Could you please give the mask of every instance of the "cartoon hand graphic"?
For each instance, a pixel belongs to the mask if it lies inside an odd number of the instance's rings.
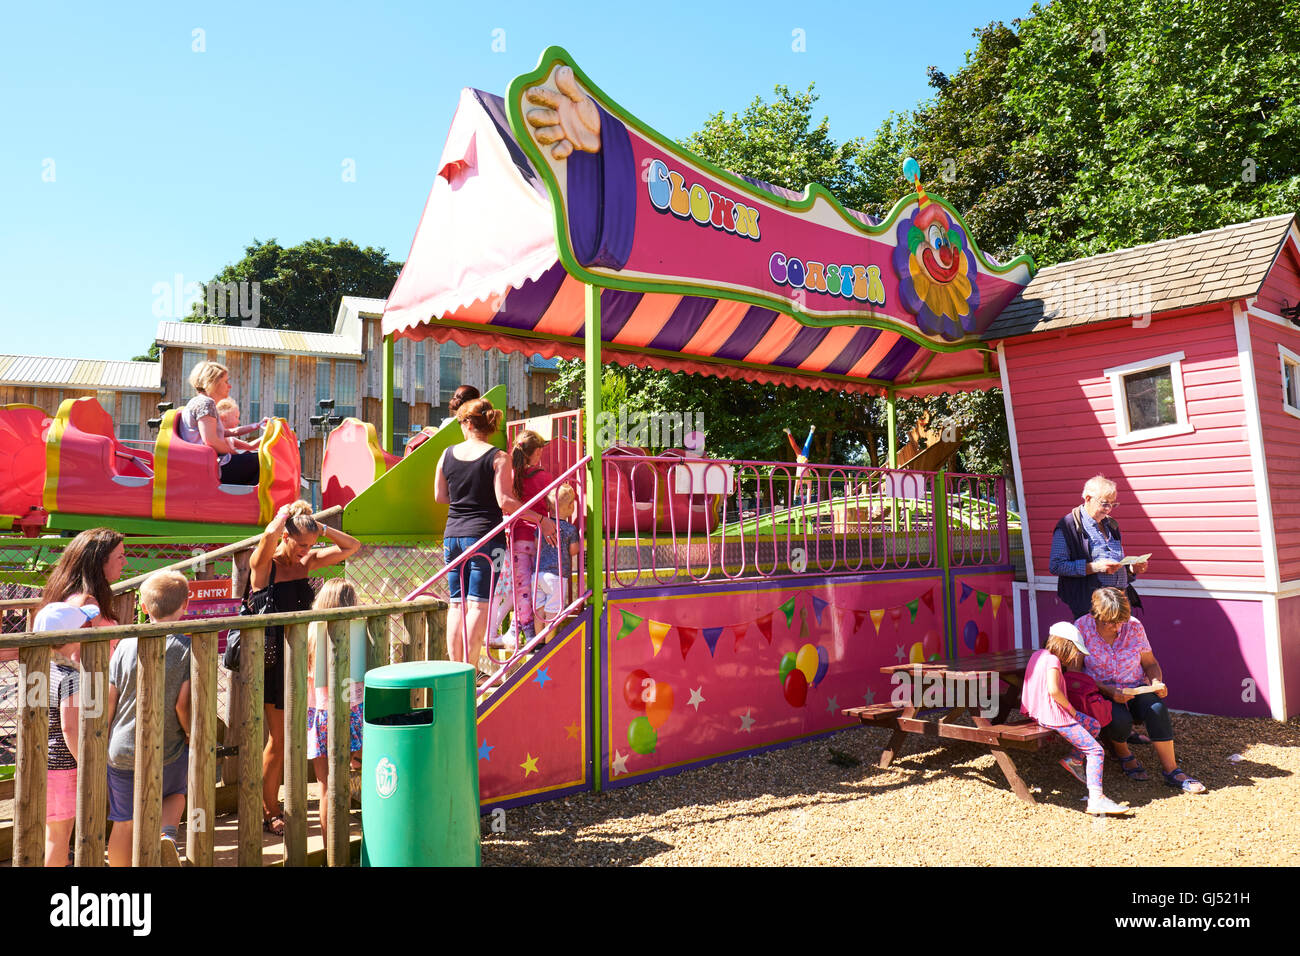
[[[556,160],[565,160],[575,149],[589,153],[599,153],[601,148],[600,113],[594,100],[581,90],[570,67],[564,66],[555,72],[555,80],[560,92],[543,87],[533,87],[527,90],[525,96],[528,102],[544,108],[527,110],[526,120],[536,130],[535,137],[541,145],[552,145],[551,153]]]

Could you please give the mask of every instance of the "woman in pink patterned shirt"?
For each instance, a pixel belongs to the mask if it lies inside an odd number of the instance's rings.
[[[1112,721],[1102,730],[1112,743],[1126,775],[1135,780],[1148,780],[1146,772],[1127,745],[1134,720],[1144,722],[1163,769],[1163,775],[1168,786],[1190,793],[1205,793],[1205,786],[1179,769],[1175,756],[1171,718],[1164,701],[1168,691],[1141,622],[1131,618],[1131,608],[1126,594],[1117,588],[1106,587],[1092,594],[1092,612],[1079,618],[1076,623],[1088,652],[1084,669],[1096,682],[1101,693],[1112,701]],[[1133,689],[1148,688],[1145,692],[1135,694]]]

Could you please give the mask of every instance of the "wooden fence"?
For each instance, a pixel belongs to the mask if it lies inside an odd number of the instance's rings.
[[[191,726],[189,755],[186,855],[191,865],[213,866],[216,810],[217,692],[217,634],[233,626],[241,629],[238,710],[232,713],[229,733],[238,742],[238,866],[262,866],[262,775],[265,628],[284,626],[285,708],[285,865],[302,866],[307,862],[307,633],[310,622],[327,621],[331,701],[328,730],[330,776],[325,798],[329,807],[326,852],[328,865],[348,865],[349,816],[350,718],[346,688],[350,673],[349,621],[366,620],[369,664],[446,658],[446,603],[429,597],[409,602],[231,618],[216,618],[0,636],[0,650],[17,649],[19,661],[19,718],[14,816],[14,866],[42,866],[45,858],[45,833],[50,647],[79,641],[81,701],[75,832],[75,865],[102,866],[105,862],[108,730],[104,704],[107,690],[110,641],[138,638],[136,749],[132,863],[136,866],[159,866],[162,786],[164,651],[167,636],[182,629],[191,636]],[[135,619],[134,593],[125,593],[115,609],[117,620]],[[427,706],[427,691],[412,691],[412,707]]]

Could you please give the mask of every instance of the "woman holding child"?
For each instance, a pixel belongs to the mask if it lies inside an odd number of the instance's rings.
[[[259,480],[260,468],[256,445],[232,436],[223,423],[217,405],[229,397],[231,385],[226,367],[216,362],[204,361],[198,363],[190,373],[189,382],[197,393],[179,414],[178,430],[182,439],[188,442],[208,445],[218,456],[221,484],[256,485]]]
[[[344,562],[359,549],[360,543],[350,535],[317,522],[307,502],[300,500],[281,508],[265,530],[250,560],[250,592],[244,603],[244,613],[257,614],[307,610],[312,608],[316,595],[308,577],[312,572]],[[284,690],[283,627],[272,627],[265,631],[264,715],[268,736],[263,757],[263,796],[264,830],[279,836],[285,832],[278,798],[284,759]],[[329,546],[317,549],[313,546],[322,535],[330,542]]]
[[[121,578],[126,562],[123,535],[105,527],[83,531],[65,548],[47,580],[33,623],[34,632],[68,630],[92,626],[112,626],[117,623],[112,617],[112,584]],[[46,866],[67,866],[69,841],[75,821],[79,717],[79,642],[52,647],[49,677],[50,698],[47,750]]]

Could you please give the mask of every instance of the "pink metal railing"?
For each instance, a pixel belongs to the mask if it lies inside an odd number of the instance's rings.
[[[1010,563],[1010,554],[1006,507],[1006,487],[1004,478],[987,475],[950,473],[945,476],[950,562],[953,567],[960,567]]]
[[[636,455],[607,450],[604,461],[606,586],[612,587],[680,583],[710,579],[762,578],[817,573],[936,568],[933,473],[848,466],[685,458],[679,455]]]

